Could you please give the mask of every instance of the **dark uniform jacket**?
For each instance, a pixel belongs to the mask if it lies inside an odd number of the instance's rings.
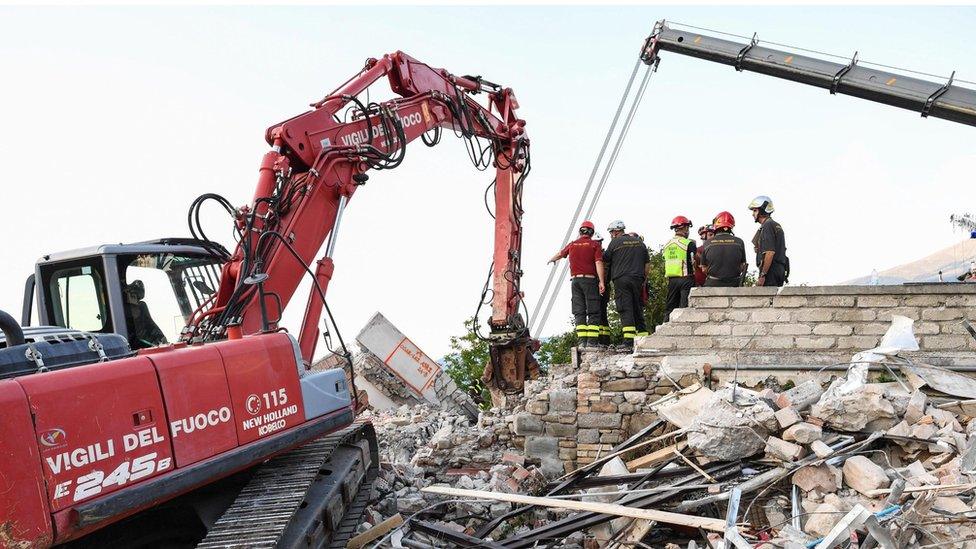
[[[730,282],[741,277],[743,264],[747,262],[745,249],[743,240],[727,232],[718,232],[708,241],[708,245],[703,248],[702,255],[702,264],[708,267],[708,277],[718,279],[724,282]]]
[[[645,274],[645,266],[649,261],[649,255],[646,245],[639,238],[626,234],[612,239],[603,254],[604,263],[611,263],[613,281],[626,276],[643,278]]]
[[[771,251],[774,252],[773,265],[778,265],[786,269],[788,265],[786,253],[785,235],[780,224],[771,218],[767,218],[761,225],[753,238],[753,242],[757,256],[757,268],[761,270],[763,253]]]

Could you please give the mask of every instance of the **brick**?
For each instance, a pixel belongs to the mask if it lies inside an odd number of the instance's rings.
[[[773,307],[791,308],[802,307],[806,306],[808,303],[808,298],[801,296],[787,296],[779,295],[773,297],[772,304]]]
[[[646,389],[648,385],[647,380],[643,378],[627,378],[605,382],[601,388],[605,391],[616,391],[620,392],[631,391],[642,391]]]
[[[709,349],[713,347],[714,343],[713,339],[708,336],[685,336],[674,338],[677,349]]]
[[[832,320],[834,313],[826,309],[812,308],[797,310],[794,315],[797,322],[824,322]]]
[[[875,323],[863,323],[854,325],[854,334],[859,335],[881,335],[885,334],[890,326],[889,324]]]
[[[556,458],[558,455],[558,443],[557,439],[553,437],[535,436],[527,436],[525,442],[525,456],[531,458],[542,458],[547,457]]]
[[[771,333],[775,335],[809,335],[813,332],[813,328],[810,325],[798,323],[791,323],[789,324],[782,324],[774,325],[771,329]]]
[[[787,406],[773,413],[781,429],[785,429],[802,421],[800,414],[792,407]]]
[[[918,295],[916,296],[909,296],[905,298],[904,303],[906,306],[919,307],[939,307],[947,305],[947,300],[945,296],[931,295]]]
[[[701,311],[689,308],[683,308],[672,311],[669,322],[694,323],[701,323],[709,321],[709,315],[707,311]]]
[[[914,325],[914,333],[917,335],[934,335],[939,334],[942,329],[938,323],[929,321],[919,322]],[[959,333],[967,333],[963,327],[959,326]],[[945,330],[948,332],[953,330]]]
[[[926,351],[935,350],[943,350],[966,349],[968,342],[968,337],[960,335],[927,335],[922,338],[922,343],[921,348]]]
[[[822,493],[833,493],[841,488],[843,476],[840,469],[824,464],[814,466],[807,466],[799,468],[792,476],[791,482],[805,492],[809,492],[813,490],[817,490]]]
[[[765,452],[768,456],[787,462],[792,462],[802,457],[804,451],[803,447],[783,440],[776,437],[770,436],[767,440]]]
[[[605,400],[595,401],[590,403],[590,408],[592,412],[603,413],[612,413],[617,412],[617,405],[613,402]]]
[[[571,461],[577,459],[577,450],[570,448],[559,448],[559,459],[565,461]]]
[[[735,297],[731,298],[731,306],[734,308],[758,308],[769,307],[772,303],[772,297],[747,297]]]
[[[935,308],[923,309],[921,312],[921,316],[922,320],[944,321],[960,319],[963,318],[963,311],[959,309]]]
[[[811,296],[809,299],[809,305],[815,307],[853,307],[856,301],[854,296],[824,295],[819,296]]]
[[[867,495],[869,491],[881,488],[889,487],[890,481],[882,468],[863,455],[857,455],[849,458],[845,461],[843,468],[844,479],[847,485],[856,490],[862,494]]]
[[[617,444],[623,441],[619,433],[603,433],[600,437],[600,442],[610,444]]]
[[[515,434],[520,436],[529,435],[535,435],[542,434],[543,430],[543,423],[537,416],[526,413],[522,413],[515,416],[514,427]]]
[[[815,440],[810,444],[810,448],[817,456],[817,457],[822,459],[828,457],[834,453],[834,452],[827,444],[820,440]]]
[[[869,309],[846,309],[833,312],[833,320],[840,322],[863,322],[872,321],[877,318],[877,312]]]
[[[526,403],[525,408],[527,412],[538,415],[545,415],[548,411],[548,403],[544,401],[533,400]]]
[[[877,320],[884,322],[890,322],[895,315],[908,317],[913,320],[920,320],[920,311],[918,308],[908,307],[897,307],[893,309],[887,309],[883,311],[878,311],[877,316]]]
[[[577,398],[577,393],[575,389],[557,389],[549,392],[549,406],[552,411],[575,411]]]
[[[504,452],[501,459],[502,463],[522,466],[525,462],[524,456],[511,452]]]
[[[675,340],[672,338],[664,336],[659,336],[655,334],[648,337],[643,338],[643,342],[640,346],[640,348],[645,350],[650,349],[669,350],[675,348],[676,344]]]
[[[821,324],[814,327],[812,332],[816,335],[830,335],[841,336],[853,334],[853,326],[840,324],[829,323],[827,324]]]
[[[738,310],[730,309],[732,310],[718,311],[710,311],[710,321],[714,323],[723,322],[744,322],[748,321],[750,312],[747,310]]]
[[[546,415],[541,418],[544,422],[551,423],[569,424],[574,423],[577,416],[574,408],[574,412],[552,412]]]
[[[767,323],[770,322],[790,322],[790,311],[771,309],[765,309],[752,312],[750,317],[753,322]]]
[[[795,342],[796,348],[803,350],[824,350],[832,348],[836,342],[834,337],[796,337]]]
[[[620,428],[622,415],[618,413],[587,413],[578,415],[578,426],[581,428]]]
[[[730,302],[728,297],[704,297],[692,296],[689,300],[690,307],[697,308],[728,308]]]
[[[766,336],[754,340],[754,347],[757,349],[794,349],[794,338],[791,336]]]
[[[718,336],[731,335],[732,331],[732,326],[727,324],[707,324],[694,327],[694,335],[705,336]]]
[[[697,327],[693,324],[682,324],[669,322],[657,328],[654,335],[657,336],[682,336],[693,335],[693,330]]]
[[[881,295],[863,296],[857,296],[857,307],[871,307],[875,308],[884,307],[896,307],[900,304],[898,299],[894,297]]]
[[[782,433],[782,438],[787,441],[794,442],[805,445],[809,445],[813,442],[822,438],[822,430],[820,426],[813,425],[809,423],[801,422],[791,426]]]
[[[560,440],[558,444],[560,448],[576,448],[577,444],[578,443],[574,440]]]
[[[946,298],[945,306],[949,307],[957,307],[976,308],[976,295],[954,295]]]
[[[547,423],[545,427],[546,434],[550,436],[564,438],[571,438],[576,436],[577,430],[577,425],[569,424]]]
[[[578,451],[603,451],[612,449],[612,445],[608,444],[580,444],[576,447]]]
[[[732,327],[732,335],[737,336],[753,336],[754,334],[757,336],[764,336],[767,332],[767,327],[761,324],[737,324]]]
[[[858,351],[871,349],[877,347],[880,341],[880,337],[876,336],[855,336],[841,337],[837,339],[837,349],[849,349]]]

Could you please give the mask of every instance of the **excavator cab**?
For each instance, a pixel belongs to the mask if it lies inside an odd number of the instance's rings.
[[[163,239],[131,244],[106,245],[46,255],[37,262],[34,274],[27,278],[21,322],[24,326],[36,325],[57,326],[92,333],[114,333],[125,337],[133,350],[153,347],[177,341],[190,315],[203,306],[213,297],[218,287],[222,260],[214,255],[198,241],[191,239]]]

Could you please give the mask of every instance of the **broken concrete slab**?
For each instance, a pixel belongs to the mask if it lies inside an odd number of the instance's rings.
[[[792,477],[791,482],[805,492],[816,490],[822,493],[834,493],[842,487],[843,475],[841,469],[825,464],[802,467],[795,472]]]
[[[781,429],[785,429],[793,425],[802,421],[802,418],[797,410],[791,406],[787,406],[778,410],[774,414]]]
[[[869,423],[881,419],[887,419],[896,420],[896,414],[892,403],[885,398],[884,388],[876,387],[869,383],[856,388],[850,392],[844,393],[827,391],[811,409],[811,415],[824,420],[825,424],[835,429],[850,432],[863,430]],[[831,388],[835,387],[840,380],[836,380]]]
[[[775,459],[787,462],[792,462],[797,460],[803,456],[804,451],[803,447],[770,435],[766,441],[765,450],[766,455]]]
[[[786,429],[782,434],[782,438],[787,441],[795,442],[804,445],[808,445],[822,438],[823,434],[821,427],[804,422],[800,422],[793,425]]]
[[[711,459],[726,460],[737,460],[757,454],[766,447],[766,438],[779,427],[772,408],[762,400],[755,400],[751,405],[741,407],[728,402],[728,391],[724,389],[711,396],[689,427],[687,440],[690,448]]]
[[[848,458],[845,462],[843,468],[843,477],[847,485],[864,495],[871,496],[871,491],[883,488],[887,488],[890,484],[890,480],[882,468],[863,455],[858,455]]]

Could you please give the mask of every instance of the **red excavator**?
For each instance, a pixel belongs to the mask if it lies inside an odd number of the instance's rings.
[[[513,387],[532,366],[534,345],[520,313],[521,194],[530,167],[529,144],[513,91],[474,76],[456,76],[398,52],[368,61],[363,70],[304,113],[268,128],[265,138],[272,148],[263,158],[253,202],[237,209],[222,197],[207,193],[193,203],[188,217],[193,238],[105,246],[43,256],[27,283],[21,324],[2,312],[0,350],[0,547],[43,547],[67,543],[78,546],[342,547],[357,525],[378,466],[376,437],[370,424],[354,421],[358,403],[352,371],[309,369],[320,334],[330,349],[349,358],[326,302],[337,234],[344,209],[372,170],[393,169],[403,161],[407,143],[420,137],[429,147],[437,144],[445,127],[466,141],[477,168],[495,167],[495,233],[490,330],[493,372]],[[238,243],[233,253],[207,238],[199,228],[200,206],[213,199],[234,217]],[[294,337],[279,326],[280,317],[306,273],[313,281],[300,332]],[[383,102],[361,102],[362,92],[385,75],[398,98]],[[30,323],[34,301],[41,326],[21,328]],[[323,306],[329,320],[319,334]],[[310,268],[327,237],[325,252]],[[484,93],[487,107],[474,99]]]

